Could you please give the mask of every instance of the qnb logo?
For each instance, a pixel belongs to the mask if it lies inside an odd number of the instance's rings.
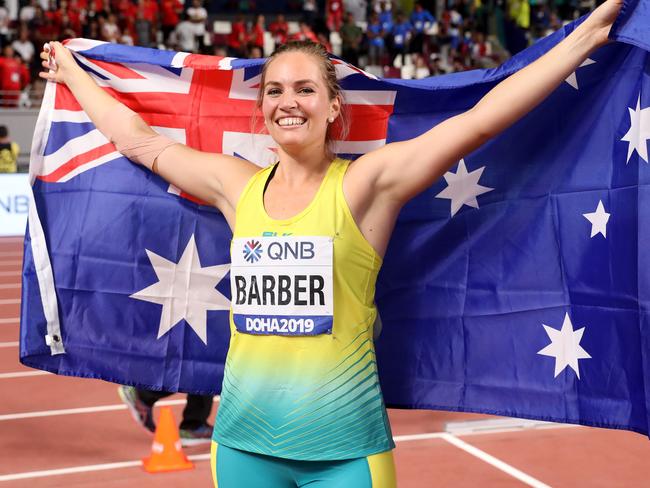
[[[252,240],[247,242],[244,246],[243,252],[245,260],[250,263],[254,263],[258,261],[261,257],[262,253],[262,244],[258,241]]]

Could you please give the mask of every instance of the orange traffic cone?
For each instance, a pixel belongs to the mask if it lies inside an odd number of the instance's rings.
[[[151,456],[142,460],[144,469],[148,472],[152,473],[192,469],[194,465],[183,453],[178,431],[172,411],[170,406],[162,407],[152,446],[152,451]]]

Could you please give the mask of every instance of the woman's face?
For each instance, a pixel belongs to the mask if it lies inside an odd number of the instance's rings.
[[[340,108],[338,99],[330,100],[328,90],[318,60],[313,56],[299,52],[289,52],[277,56],[267,68],[262,103],[262,110],[266,127],[273,138],[280,147],[302,149],[310,147],[323,149],[329,123],[328,118],[337,118]]]

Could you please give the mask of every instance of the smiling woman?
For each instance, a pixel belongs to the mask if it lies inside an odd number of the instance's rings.
[[[258,101],[266,129],[278,146],[278,163],[260,170],[255,164],[227,155],[204,153],[162,138],[133,113],[99,88],[60,43],[52,43],[42,52],[45,79],[66,84],[98,128],[132,161],[146,165],[175,186],[219,208],[234,232],[231,247],[231,339],[224,374],[221,401],[213,437],[213,471],[215,484],[224,487],[394,487],[393,441],[378,379],[372,332],[378,314],[374,303],[375,283],[397,215],[406,202],[427,187],[462,158],[524,116],[570,75],[593,50],[606,43],[609,30],[621,7],[621,0],[608,0],[551,51],[496,86],[470,110],[442,122],[414,139],[386,145],[352,162],[333,157],[328,141],[344,132],[343,101],[333,65],[321,47],[307,42],[285,44],[265,62]]]
[[[304,126],[308,119],[296,111],[298,107],[306,107],[318,100],[329,105],[326,117],[325,149],[330,160],[335,156],[331,146],[333,138],[345,139],[348,132],[348,121],[341,88],[337,78],[335,68],[323,46],[310,42],[293,42],[280,46],[267,60],[262,70],[259,93],[256,106],[263,111],[266,129],[278,141],[272,133],[274,122],[282,127],[297,126]],[[293,69],[311,66],[310,76],[304,79],[291,77],[286,63],[280,63],[282,71],[270,70],[277,58],[285,53],[296,53],[300,56],[293,57]],[[287,106],[287,91],[292,92],[300,99],[300,104],[294,103],[295,107]],[[275,120],[269,110],[280,108]],[[282,78],[290,80],[291,85],[283,87]],[[323,99],[326,94],[327,100]]]

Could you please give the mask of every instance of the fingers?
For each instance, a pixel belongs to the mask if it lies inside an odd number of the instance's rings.
[[[49,43],[45,43],[42,50],[38,56],[42,59],[41,64],[44,69],[44,71],[39,72],[39,77],[45,79],[49,81],[57,81],[56,77],[56,73],[58,68],[56,62],[54,58],[55,50],[55,42],[51,42]]]

